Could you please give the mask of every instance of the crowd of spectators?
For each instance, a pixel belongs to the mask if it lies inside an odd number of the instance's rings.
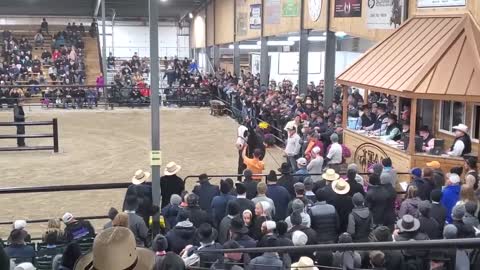
[[[476,183],[465,181],[463,169],[470,175],[475,175],[478,183],[478,171],[473,166],[477,160],[466,159],[464,168],[455,168],[450,172],[443,172],[439,162],[427,163],[424,168],[415,168],[410,172],[411,180],[404,199],[399,199],[394,188],[397,176],[388,158],[374,165],[367,176],[359,176],[356,165],[349,163],[345,180],[333,169],[327,169],[319,179],[312,176],[296,177],[287,162],[281,165],[279,178],[274,170],[269,172],[265,182],[252,177],[252,170],[246,169],[242,181],[236,183],[231,179],[221,179],[219,186],[211,184],[207,174],[200,175],[198,183],[191,192],[185,190],[185,184],[178,175],[183,167],[173,162],[168,163],[160,181],[162,197],[161,208],[152,206],[152,185],[148,180],[151,174],[140,170],[136,172],[126,193],[122,212],[112,208],[108,214],[110,220],[97,235],[88,220],[77,220],[71,213],[65,213],[61,219],[64,229],[58,219],[51,219],[43,236],[43,248],[36,251],[28,244],[30,240],[25,221],[15,221],[7,246],[0,254],[3,270],[12,258],[17,264],[36,263],[35,258],[47,254],[53,257],[53,269],[81,269],[93,263],[96,269],[129,269],[135,259],[115,261],[125,253],[134,251],[143,269],[185,269],[189,267],[200,267],[204,269],[305,269],[301,267],[318,267],[309,269],[329,269],[334,266],[343,269],[479,269],[478,249],[438,250],[390,250],[329,252],[297,251],[293,247],[332,243],[412,241],[436,239],[476,238],[479,230],[479,190],[474,188]],[[200,250],[209,250],[291,246],[291,252],[239,253],[196,253]],[[95,237],[93,250],[84,256],[80,256],[78,241]],[[297,165],[301,168],[305,165],[300,161]]]

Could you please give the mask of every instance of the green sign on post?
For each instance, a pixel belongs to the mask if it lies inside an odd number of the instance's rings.
[[[283,3],[282,10],[282,16],[285,17],[298,17],[299,15],[299,13],[298,0],[285,0],[287,1]]]

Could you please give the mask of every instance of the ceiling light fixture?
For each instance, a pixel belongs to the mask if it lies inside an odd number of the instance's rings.
[[[293,46],[295,42],[294,41],[284,40],[270,40],[272,41],[267,41],[267,46]],[[257,44],[259,46],[261,46],[261,41],[258,41]]]
[[[342,38],[348,35],[346,34],[348,33],[346,33],[342,31],[338,32],[337,32],[334,34],[338,37]]]
[[[188,15],[190,19],[193,19],[193,14],[190,12]]]
[[[243,49],[258,50],[260,49],[260,46],[255,44],[240,44],[239,47],[239,49]],[[229,49],[234,49],[234,45],[232,44],[230,44],[229,47]]]
[[[310,36],[309,38],[308,36],[308,41],[313,41],[311,42],[320,41],[325,41],[326,39],[326,37],[322,36]],[[288,41],[290,41],[295,42],[300,41],[300,37],[298,36],[290,36],[292,37],[288,37]]]

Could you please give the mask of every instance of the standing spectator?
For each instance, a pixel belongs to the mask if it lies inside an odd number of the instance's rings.
[[[278,170],[281,174],[281,176],[278,180],[278,185],[283,186],[289,193],[291,197],[295,197],[294,187],[295,181],[294,177],[291,174],[291,166],[284,162]]]
[[[253,270],[280,270],[284,269],[283,263],[279,256],[276,252],[265,252],[260,256],[255,258],[250,261],[248,269]],[[267,238],[265,242],[267,247],[278,247],[278,239],[274,236],[270,236],[272,237]]]
[[[397,173],[393,167],[392,166],[392,162],[390,158],[388,157],[382,160],[383,169],[382,173],[385,173],[390,174],[390,178],[392,187],[396,188]]]
[[[41,31],[45,31],[48,35],[49,34],[48,25],[48,21],[47,23],[46,18],[43,18],[41,24],[40,29]]]
[[[443,228],[434,218],[430,217],[430,213],[431,205],[429,201],[421,201],[418,206],[419,208],[419,212],[420,216],[418,218],[420,222],[420,226],[419,231],[425,234],[430,238],[428,239],[441,239],[441,235],[442,233],[441,231]]]
[[[330,140],[332,143],[329,147],[329,149],[327,153],[325,161],[328,165],[331,168],[336,170],[334,171],[341,171],[339,170],[339,166],[343,161],[343,151],[342,147],[339,143],[339,139],[338,134],[334,133],[330,136]]]
[[[455,206],[454,207],[452,211],[452,224],[457,228],[458,234],[458,238],[474,238],[475,236],[475,232],[473,228],[474,227],[468,226],[463,222],[463,219],[465,215],[465,207],[463,204],[459,204]]]
[[[440,203],[442,198],[442,192],[440,189],[436,189],[432,191],[430,196],[432,205],[430,211],[430,216],[436,220],[441,227],[445,224],[447,212],[447,209]]]
[[[128,195],[125,201],[126,202],[124,211],[128,216],[128,225],[129,229],[133,232],[138,247],[143,247],[148,245],[147,241],[148,239],[148,228],[143,218],[136,213],[136,210],[139,206],[137,197],[130,195]],[[113,226],[113,220],[112,223]]]
[[[421,201],[419,197],[417,195],[417,187],[415,186],[409,186],[407,190],[406,198],[402,203],[398,215],[400,218],[407,214],[414,216],[415,218],[419,218],[420,215],[419,210],[419,205]]]
[[[196,229],[193,224],[189,219],[188,213],[184,212],[180,212],[177,219],[178,223],[171,230],[167,232],[166,237],[168,241],[168,250],[174,252],[178,254],[188,245],[194,244],[193,243]]]
[[[390,184],[381,186],[379,176],[375,174],[372,174],[369,181],[370,185],[365,197],[366,205],[370,210],[372,214],[373,218],[374,227],[379,226],[386,226],[393,230],[393,225],[395,222],[395,206],[396,192]]]
[[[429,240],[428,235],[419,232],[420,224],[419,220],[412,216],[407,214],[397,221],[398,232],[395,236],[395,241],[401,242],[399,241],[425,240]],[[403,250],[402,252],[405,258],[405,264],[412,269],[428,269],[428,250]]]
[[[322,180],[321,175],[323,171],[323,168],[324,160],[321,154],[320,155],[321,149],[317,146],[312,149],[312,158],[307,166],[308,173],[311,174],[318,174],[316,175],[312,175],[310,176],[314,182],[318,182]]]
[[[176,221],[178,214],[180,211],[180,205],[182,201],[182,199],[179,195],[175,194],[171,194],[173,195],[170,198],[170,203],[161,210],[161,212],[168,226],[168,228],[172,228],[176,225]]]
[[[299,135],[297,134],[295,126],[291,125],[287,125],[288,138],[286,144],[286,146],[284,151],[287,158],[287,162],[289,163],[292,170],[294,172],[297,170],[296,165],[296,159],[298,156],[300,152],[301,148],[300,140],[301,140]]]
[[[94,229],[89,221],[85,220],[76,220],[72,214],[67,212],[63,215],[62,220],[66,226],[64,230],[64,234],[66,242],[71,242],[71,241],[89,237],[95,237],[95,233]]]
[[[292,213],[300,213],[301,219],[302,217],[301,225],[303,225],[307,227],[311,227],[311,219],[310,215],[305,212],[305,205],[302,200],[301,200],[297,198],[291,202]],[[288,229],[292,229],[293,225],[291,221],[291,215],[285,219],[286,224],[288,225]]]
[[[348,218],[348,223],[347,232],[351,235],[354,242],[368,242],[373,222],[372,221],[372,216],[368,208],[364,206],[364,196],[360,193],[355,193],[352,198],[352,200],[354,207]]]
[[[274,220],[279,221],[277,220],[282,220],[286,219],[288,206],[290,199],[290,194],[285,187],[281,186],[277,183],[277,177],[274,171],[272,169],[267,177],[267,190],[266,195],[273,200],[275,207],[275,213]]]
[[[335,251],[333,254],[333,266],[340,267],[343,269],[348,269],[346,270],[358,268],[361,266],[361,258],[359,253],[355,251]],[[348,233],[344,233],[339,236],[338,243],[352,243],[352,238]]]
[[[309,214],[311,218],[312,228],[316,231],[318,243],[334,243],[337,238],[339,230],[339,218],[336,210],[334,206],[327,203],[327,196],[324,190],[320,190],[322,189],[316,191],[317,201],[309,210]]]
[[[244,176],[244,183],[247,190],[247,199],[253,199],[257,194],[257,186],[259,182],[260,181],[257,181],[253,180],[252,175],[253,174],[251,170],[247,169],[243,172]]]
[[[385,268],[387,270],[395,270],[404,269],[404,258],[402,252],[399,250],[384,250],[385,258],[386,263]],[[380,226],[375,228],[372,233],[372,237],[371,242],[393,242],[392,233],[387,226]]]
[[[293,174],[297,175],[295,176],[296,180],[294,181],[303,183],[305,177],[308,173],[307,166],[307,160],[304,158],[302,157],[296,160],[297,168],[298,168],[296,172]]]
[[[247,147],[246,145],[243,149],[242,153],[243,161],[246,166],[247,169],[251,170],[254,175],[252,178],[253,179],[257,181],[261,180],[262,176],[256,175],[257,174],[263,174],[263,171],[265,167],[264,162],[260,160],[262,153],[261,149],[255,149],[253,153],[253,158],[249,158],[246,154]]]
[[[314,183],[311,176],[310,177],[306,177],[303,183],[305,188],[305,196],[306,200],[311,202],[312,204],[316,202],[316,196],[314,192],[313,193]]]
[[[96,36],[97,34],[98,26],[97,22],[95,18],[94,19],[93,17],[92,22],[90,26],[89,32],[92,38]]]
[[[473,188],[475,190],[477,190],[479,186],[479,182],[480,178],[479,173],[477,167],[477,157],[471,156],[467,156],[469,157],[465,157],[465,162],[464,167],[466,172],[465,179],[466,184]]]
[[[229,231],[231,224],[232,219],[237,216],[240,212],[240,207],[238,203],[234,201],[232,201],[228,203],[227,208],[227,215],[223,218],[219,224],[218,229],[218,241],[221,245],[229,240],[230,240],[230,236]]]
[[[97,90],[100,95],[103,93],[104,82],[104,78],[103,73],[100,73],[98,77],[97,75],[96,82],[96,84]]]
[[[469,201],[465,203],[465,216],[463,217],[463,221],[465,225],[474,227],[478,228],[479,226],[479,220],[476,215],[477,210],[478,206],[477,203],[470,201]]]
[[[272,216],[276,215],[275,214],[275,206],[273,200],[267,197],[266,194],[267,190],[267,186],[264,182],[260,182],[257,186],[257,194],[258,194],[254,199],[253,197],[252,201],[255,205],[259,202],[261,201],[265,201],[269,203],[272,210]]]
[[[199,177],[198,185],[195,186],[192,192],[198,196],[199,198],[199,205],[201,209],[205,211],[211,216],[212,212],[211,206],[211,202],[215,196],[219,195],[220,193],[218,186],[213,185],[209,182],[211,178],[208,178],[207,174],[201,174]]]
[[[349,196],[353,196],[354,194],[359,193],[364,197],[365,195],[365,191],[363,187],[357,180],[357,172],[355,169],[351,168],[352,169],[347,169],[347,183],[349,184],[350,188],[350,190],[348,194]]]
[[[170,197],[174,194],[180,195],[185,188],[185,184],[181,178],[176,175],[180,171],[182,167],[174,162],[169,162],[166,166],[164,170],[164,175],[160,179],[161,192],[162,200],[162,207],[164,207],[170,202]]]
[[[339,225],[340,232],[345,232],[347,228],[348,222],[348,217],[351,212],[353,208],[352,198],[348,194],[350,187],[348,183],[344,179],[340,179],[332,182],[332,188],[336,195],[331,203],[335,208],[337,212],[339,218],[340,226]]]
[[[114,57],[112,52],[110,52],[108,57],[107,59],[107,63],[108,69],[115,69],[115,57]]]
[[[212,211],[214,224],[217,226],[222,220],[226,215],[226,211],[228,203],[231,201],[235,200],[235,197],[229,194],[231,189],[229,184],[224,180],[222,179],[220,182],[220,195],[214,197],[211,204]],[[222,244],[225,242],[218,241]]]
[[[206,211],[202,210],[199,205],[199,198],[196,194],[192,193],[187,195],[186,201],[187,207],[183,208],[180,212],[179,215],[180,217],[180,213],[185,212],[189,219],[193,224],[197,229],[201,224],[206,223],[210,223],[211,219],[210,215],[208,215]],[[179,221],[179,219],[177,216],[177,221]]]
[[[18,122],[22,123],[25,122],[25,113],[23,107],[23,101],[18,101],[18,102],[14,104],[14,111],[13,109],[14,117],[14,122]],[[16,128],[16,134],[19,135],[25,135],[25,126],[23,125],[17,125]],[[17,137],[17,146],[20,147],[24,147],[26,146],[25,142],[25,138],[19,137]]]
[[[270,217],[269,210],[269,205],[268,203],[263,201],[264,202],[260,202],[255,205],[255,217],[253,221],[252,231],[253,233],[253,238],[257,240],[260,240],[263,234],[262,233],[262,226],[264,222],[271,219]]]
[[[158,234],[154,239],[152,243],[152,249],[155,253],[155,265],[154,270],[158,270],[162,269],[160,267],[164,259],[166,254],[166,250],[168,249],[168,241],[165,236]]]
[[[251,200],[247,199],[246,194],[247,191],[244,183],[240,182],[235,184],[235,189],[237,194],[237,198],[234,200],[240,207],[240,212],[242,212],[247,209],[251,211],[255,211],[255,205]]]
[[[218,250],[224,248],[220,244],[216,242],[217,232],[210,224],[203,224],[197,229],[196,236],[196,240],[197,238],[201,246],[197,247],[193,247],[184,251],[188,254],[192,253],[192,255],[184,259],[187,266],[192,266],[189,262],[190,258],[198,258],[200,262],[198,267],[209,269],[216,262],[220,260],[223,256],[221,253],[217,252],[201,253],[197,254],[191,251],[200,250],[211,251]]]
[[[446,215],[446,219],[447,223],[451,223],[452,221],[452,215],[451,217],[452,210],[455,205],[459,199],[460,191],[461,187],[460,186],[460,178],[459,174],[451,173],[447,175],[448,179],[446,184],[448,185],[443,189],[442,199],[441,197],[441,203],[446,209],[447,210]]]
[[[237,216],[231,220],[230,227],[230,231],[231,239],[238,242],[242,247],[247,248],[251,248],[256,247],[257,243],[255,240],[248,235],[249,231],[241,217]]]

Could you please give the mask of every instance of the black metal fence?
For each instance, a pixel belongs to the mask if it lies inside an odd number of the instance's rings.
[[[11,126],[17,127],[32,126],[52,126],[52,133],[32,134],[0,134],[0,139],[36,138],[53,138],[53,146],[35,146],[13,147],[0,147],[0,152],[9,151],[29,151],[48,150],[52,150],[56,153],[60,152],[59,151],[59,145],[58,122],[56,118],[51,121],[23,122],[0,122],[0,127]]]

